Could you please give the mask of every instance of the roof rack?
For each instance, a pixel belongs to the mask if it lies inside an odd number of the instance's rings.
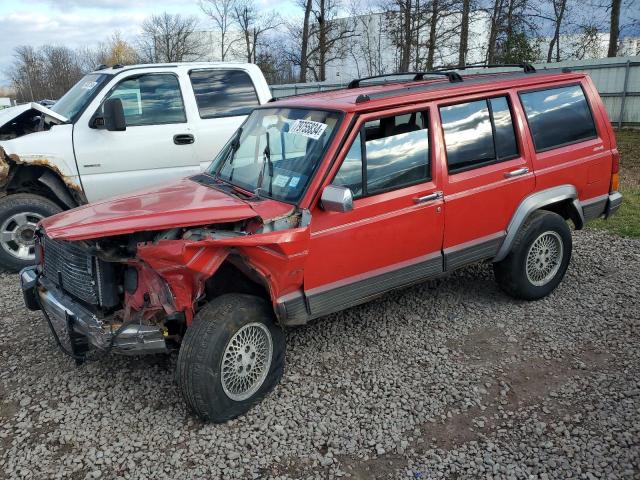
[[[95,70],[97,70],[97,71],[109,68],[106,64],[101,64],[97,66]]]
[[[463,70],[471,68],[498,68],[507,67],[522,68],[525,73],[536,73],[536,68],[531,64],[527,62],[520,63],[514,63],[492,64],[478,63],[455,66],[451,67],[447,67],[439,70],[439,71],[450,70]]]
[[[370,80],[395,76],[412,76],[412,78],[405,81],[418,81],[423,80],[425,76],[434,75],[439,75],[446,76],[451,83],[464,81],[458,72],[442,71],[425,71],[423,72],[401,72],[377,75],[355,79],[354,79],[347,85],[347,89],[352,89],[360,87],[360,82]]]

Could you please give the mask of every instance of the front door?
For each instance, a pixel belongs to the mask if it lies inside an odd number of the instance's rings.
[[[341,164],[331,183],[351,188],[354,196],[354,210],[343,213],[323,211],[318,205],[312,213],[310,248],[305,271],[304,288],[312,318],[323,315],[360,303],[377,294],[436,275],[442,271],[443,203],[439,190],[438,170],[431,161],[432,134],[426,109],[383,115],[366,115],[360,119],[347,145],[338,160]]]
[[[77,163],[84,189],[89,201],[93,201],[196,173],[200,170],[195,151],[195,136],[188,123],[178,77],[172,73],[150,73],[126,78],[119,82],[105,98],[120,98],[123,104],[127,127],[125,131],[110,131],[90,127],[88,123],[80,122],[74,127],[74,145]]]

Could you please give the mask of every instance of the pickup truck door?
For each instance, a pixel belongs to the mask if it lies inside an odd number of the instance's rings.
[[[435,276],[442,272],[442,243],[444,223],[443,204],[439,189],[439,170],[433,162],[432,135],[426,107],[419,111],[407,111],[406,107],[397,111],[365,115],[359,122],[338,159],[340,166],[331,183],[350,188],[354,194],[353,210],[346,212],[327,212],[317,205],[312,212],[309,252],[304,275],[304,291],[312,317],[323,315],[360,303],[384,291]]]
[[[197,112],[190,121],[197,137],[201,140],[195,144],[195,152],[200,169],[204,170],[211,162],[254,108],[267,101],[270,96],[267,88],[266,94],[260,85],[255,85],[249,73],[243,69],[229,68],[197,68],[189,71],[188,76],[190,83],[188,88],[194,92],[186,99],[186,103],[195,102],[190,110]],[[260,89],[260,99],[258,94]]]
[[[92,127],[84,118],[75,124],[73,136],[76,159],[83,187],[88,200],[93,201],[186,176],[200,171],[195,151],[196,136],[189,123],[183,95],[184,87],[179,76],[174,72],[133,73],[121,79],[111,88],[103,99],[119,97],[123,104],[127,127],[125,131],[110,131]]]

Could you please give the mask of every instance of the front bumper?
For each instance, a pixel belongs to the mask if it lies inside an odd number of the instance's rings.
[[[21,285],[25,304],[30,310],[38,310],[43,309],[49,317],[58,336],[62,341],[69,340],[70,336],[80,335],[93,347],[98,350],[111,350],[117,353],[128,355],[134,355],[156,353],[168,353],[168,349],[162,331],[156,326],[141,324],[132,324],[125,327],[116,335],[116,329],[106,323],[78,302],[51,283],[38,275],[35,267],[29,267],[22,270],[20,274]]]
[[[623,197],[621,193],[616,191],[609,194],[604,214],[605,218],[608,218],[614,214],[619,208],[622,203]]]

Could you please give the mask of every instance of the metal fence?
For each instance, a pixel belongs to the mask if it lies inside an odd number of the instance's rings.
[[[597,88],[607,109],[612,123],[619,127],[626,125],[640,125],[640,56],[620,57],[581,61],[567,61],[558,63],[540,64],[535,64],[536,69],[540,70],[563,68],[567,67],[574,71],[581,71],[589,74]],[[275,85],[271,86],[272,95],[278,98],[307,93],[331,90],[345,87],[347,83],[320,82],[322,83],[306,83]],[[485,73],[485,69],[465,70],[466,74]],[[495,72],[500,69],[490,69]]]

